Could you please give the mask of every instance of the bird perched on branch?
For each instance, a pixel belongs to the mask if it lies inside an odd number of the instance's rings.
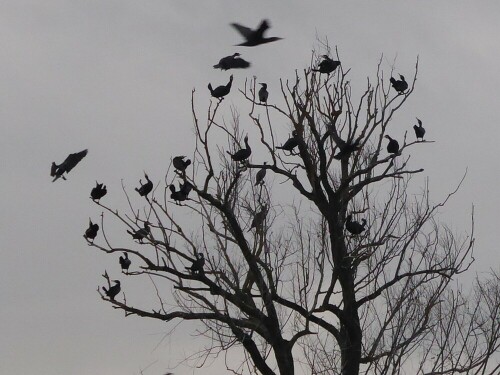
[[[69,173],[87,154],[89,150],[86,149],[77,153],[73,153],[67,156],[67,157],[62,163],[58,165],[54,162],[52,162],[50,176],[54,177],[53,182],[62,177],[66,181],[66,177],[62,174]]]
[[[406,81],[404,76],[400,74],[400,76],[399,74],[400,80],[396,80],[395,78],[391,77],[390,80],[391,83],[393,88],[399,93],[401,94],[408,89],[408,84]]]
[[[139,181],[141,186],[139,188],[135,188],[136,191],[142,196],[147,197],[147,195],[151,192],[153,188],[153,184],[146,173],[144,173],[145,178],[147,183],[143,184],[141,178]]]
[[[89,219],[89,226],[86,230],[84,234],[84,236],[87,240],[88,241],[93,241],[97,235],[99,229],[99,225],[97,223],[93,224],[90,218]]]
[[[261,228],[264,222],[267,215],[268,209],[268,208],[267,204],[264,204],[261,208],[261,210],[255,214],[250,227],[248,230],[249,232],[252,228],[256,228],[258,230]]]
[[[389,139],[389,143],[387,145],[387,151],[392,154],[398,154],[399,150],[399,144],[396,140],[392,138],[388,135],[385,135],[385,138]]]
[[[91,191],[90,195],[92,200],[97,201],[98,201],[107,194],[107,190],[106,186],[102,183],[98,183],[96,180],[96,185]]]
[[[187,181],[185,181],[181,186],[180,184],[179,189],[177,192],[175,187],[172,183],[169,187],[171,193],[170,197],[178,204],[181,204],[178,202],[180,202],[184,201],[188,199],[188,196],[193,187],[193,185]]]
[[[255,186],[264,184],[264,179],[266,175],[267,169],[268,168],[263,167],[256,173],[255,184]],[[263,162],[264,166],[267,165],[267,162]]]
[[[129,230],[127,230],[127,234],[128,233],[133,237],[131,238],[138,240],[141,244],[143,241],[143,239],[147,237],[151,232],[151,230],[149,226],[149,222],[147,221],[145,221],[142,228],[138,230],[133,232]]]
[[[128,275],[128,270],[131,264],[131,260],[128,258],[128,254],[127,252],[123,252],[123,256],[120,256],[119,258],[119,262],[123,273],[124,270]]]
[[[346,217],[346,221],[345,226],[347,231],[354,235],[358,235],[365,231],[366,221],[367,220],[363,218],[361,223],[352,220],[352,216],[351,214]]]
[[[244,139],[245,147],[237,151],[233,154],[231,154],[228,150],[227,152],[231,157],[233,161],[242,162],[249,158],[252,152],[251,148],[248,142],[248,134]]]
[[[341,65],[340,61],[336,61],[332,59],[327,55],[322,55],[323,59],[319,64],[317,69],[312,69],[312,71],[317,72],[329,74],[333,72],[337,69],[337,67]]]
[[[417,118],[417,121],[419,125],[415,125],[413,126],[417,140],[417,142],[420,138],[423,141],[424,136],[426,131],[425,130],[422,125],[422,121],[421,120]]]
[[[266,20],[262,20],[259,26],[256,30],[253,30],[237,23],[231,23],[231,25],[247,40],[237,46],[245,46],[249,47],[271,42],[283,39],[282,38],[276,37],[265,38],[264,35],[265,31],[270,28],[270,23]]]
[[[293,131],[292,132],[292,137],[287,140],[282,146],[278,146],[275,148],[280,149],[281,149],[285,151],[288,151],[292,153],[293,149],[299,145],[298,134],[299,133],[295,130]]]
[[[339,151],[334,157],[335,159],[340,160],[347,158],[354,152],[360,149],[360,141],[359,139],[352,143],[348,143],[340,139],[337,142],[337,146],[338,146],[340,150]]]
[[[220,68],[221,70],[225,70],[242,68],[242,69],[250,67],[251,64],[247,61],[239,57],[241,53],[234,53],[233,55],[224,57],[220,59],[218,64],[212,66],[215,68]]]
[[[184,160],[186,157],[187,156],[177,156],[173,158],[173,165],[176,170],[181,171],[184,176],[185,172],[185,171],[187,167],[191,164],[191,160],[190,159]]]
[[[109,289],[107,289],[104,287],[102,287],[107,297],[108,297],[112,300],[114,300],[117,294],[118,295],[120,293],[121,289],[120,281],[118,280],[114,280],[112,281],[116,284],[114,285],[109,287]]]
[[[269,94],[267,90],[267,84],[265,83],[258,83],[262,86],[260,89],[258,93],[259,100],[262,104],[262,102],[267,103],[267,101]]]
[[[201,274],[204,272],[203,267],[205,263],[204,253],[198,253],[196,256],[196,260],[193,261],[191,266],[189,267],[184,267],[192,273],[190,274]]]
[[[233,75],[231,75],[228,84],[219,86],[214,89],[212,87],[211,83],[208,84],[208,88],[210,92],[212,97],[219,98],[217,99],[222,100],[224,96],[228,95],[230,92],[233,80]]]

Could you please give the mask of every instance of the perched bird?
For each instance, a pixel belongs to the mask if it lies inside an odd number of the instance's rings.
[[[268,211],[267,204],[264,204],[261,208],[261,210],[255,214],[250,227],[248,231],[249,231],[253,228],[255,228],[258,230],[261,228],[265,220]]]
[[[241,68],[246,68],[250,67],[251,64],[247,61],[239,57],[241,53],[234,53],[233,55],[224,57],[219,60],[219,63],[213,66],[215,69],[220,68],[221,70],[225,70]]]
[[[193,185],[187,181],[186,181],[181,185],[180,186],[178,192],[173,184],[169,186],[171,193],[170,197],[178,204],[181,204],[178,202],[180,202],[184,201],[188,199],[188,196],[193,187]]]
[[[128,254],[127,252],[123,252],[123,256],[121,256],[119,257],[119,261],[122,271],[126,271],[127,274],[128,272],[128,270],[131,264],[131,260],[128,258]]]
[[[312,71],[329,74],[333,72],[337,69],[337,67],[341,65],[340,61],[336,61],[332,59],[327,55],[322,55],[323,59],[320,63],[319,62],[318,69],[312,69]]]
[[[96,185],[91,191],[90,195],[92,200],[97,201],[98,201],[107,194],[107,190],[106,186],[102,183],[98,183],[96,180]]]
[[[119,294],[121,290],[120,281],[118,280],[114,280],[112,281],[116,284],[110,287],[109,286],[109,290],[104,287],[102,287],[107,297],[108,297],[112,300],[114,300],[117,294],[118,295]]]
[[[245,136],[244,141],[246,148],[241,149],[232,154],[228,151],[227,152],[231,157],[233,161],[242,162],[249,158],[251,154],[252,151],[250,146],[248,142],[248,136]]]
[[[392,154],[398,154],[399,150],[399,144],[396,140],[392,138],[388,135],[385,135],[385,138],[389,139],[389,143],[387,145],[387,151]]]
[[[153,184],[146,173],[143,175],[145,175],[146,183],[144,184],[142,184],[142,180],[140,178],[140,188],[135,188],[136,191],[142,196],[148,197],[146,196],[151,192],[153,188]]]
[[[204,253],[199,253],[196,255],[197,259],[193,261],[191,266],[189,267],[184,267],[192,273],[190,274],[196,274],[196,273],[200,274],[204,272],[203,267],[205,263]]]
[[[292,130],[292,137],[287,140],[282,146],[278,146],[275,148],[279,149],[283,149],[281,150],[292,152],[294,148],[298,146],[299,143],[298,138],[298,133],[295,129],[293,132]]]
[[[338,146],[340,150],[339,151],[335,156],[334,154],[334,158],[338,160],[341,160],[345,158],[349,158],[352,153],[360,149],[360,141],[359,139],[352,143],[348,143],[340,139],[337,143],[337,147]]]
[[[133,232],[129,230],[127,230],[127,234],[128,232],[132,237],[132,238],[137,240],[142,243],[142,240],[148,236],[151,232],[151,230],[149,226],[149,222],[147,221],[145,221],[142,228],[138,230]]]
[[[89,150],[86,149],[81,152],[70,154],[62,163],[58,165],[54,162],[52,162],[51,169],[51,177],[55,177],[52,182],[54,182],[61,177],[65,180],[67,179],[62,175],[65,173],[69,173],[87,154]]]
[[[266,176],[267,168],[263,167],[265,168],[261,168],[256,174],[255,182],[255,186],[259,185],[263,185],[265,176]],[[262,163],[265,165],[268,163],[266,162]]]
[[[262,20],[259,26],[256,30],[253,30],[237,23],[231,23],[231,25],[247,40],[237,46],[245,46],[249,47],[271,42],[283,39],[282,38],[276,37],[265,38],[264,35],[265,31],[270,28],[269,22],[266,20]]]
[[[99,225],[97,223],[93,224],[90,218],[89,221],[89,226],[86,230],[84,234],[84,236],[87,240],[88,241],[93,241],[97,235],[99,229]]]
[[[399,74],[400,80],[396,80],[395,78],[391,77],[390,80],[391,83],[393,88],[399,93],[401,94],[402,93],[406,90],[408,89],[408,84],[406,81],[404,76],[400,74],[400,76]]]
[[[422,125],[422,121],[421,120],[417,118],[417,121],[419,125],[415,125],[413,126],[417,140],[417,142],[420,138],[423,141],[424,136],[426,131],[425,130]]]
[[[267,103],[267,101],[269,94],[267,90],[267,84],[265,83],[260,83],[261,87],[258,93],[259,100],[262,104],[262,102]]]
[[[191,160],[190,159],[184,160],[186,156],[177,156],[173,158],[173,165],[175,169],[180,171],[183,172],[185,171],[187,167],[191,164]]]
[[[230,92],[233,80],[233,75],[231,75],[228,84],[219,86],[214,89],[212,87],[211,83],[208,84],[208,89],[210,90],[211,96],[220,99],[218,100],[222,100],[224,96],[228,95]]]
[[[354,235],[358,235],[365,231],[366,221],[366,219],[362,218],[362,224],[356,221],[352,221],[352,215],[347,215],[346,220],[345,226],[347,231]]]

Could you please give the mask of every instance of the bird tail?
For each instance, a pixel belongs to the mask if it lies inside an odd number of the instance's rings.
[[[228,155],[232,156],[231,157],[234,155],[232,154],[228,151],[226,151]]]
[[[208,87],[209,90],[212,94],[213,90],[211,83],[210,84],[209,82]]]
[[[215,69],[220,68],[222,69],[219,64],[217,64],[212,66],[214,67],[212,68],[217,68]]]
[[[139,193],[140,193],[138,188],[135,188],[135,190]]]
[[[107,294],[106,295],[108,294],[108,290],[104,287],[102,287],[103,291]]]
[[[134,233],[129,230],[127,230],[127,234],[128,233],[133,236],[134,236]]]

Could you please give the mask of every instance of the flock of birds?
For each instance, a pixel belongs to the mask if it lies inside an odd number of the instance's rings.
[[[184,156],[177,156],[173,158],[172,163],[178,175],[182,177],[183,182],[179,184],[178,191],[172,183],[169,187],[171,193],[170,197],[177,205],[186,200],[194,186],[185,179],[186,169],[192,162]],[[236,23],[231,24],[246,40],[237,46],[255,46],[283,39],[278,37],[264,37],[265,33],[270,26],[268,20],[262,20],[258,28],[254,30]],[[89,150],[84,150],[77,153],[70,154],[61,164],[52,163],[50,174],[53,178],[53,182],[61,178],[66,180],[64,173],[68,174],[87,154]],[[222,58],[213,68],[224,70],[246,68],[252,66],[249,62],[241,58],[239,52]],[[327,55],[322,55],[322,61],[312,71],[328,75],[332,73],[341,65],[340,61],[334,60]],[[339,151],[333,158],[340,160],[347,158],[355,151],[360,149],[359,141],[352,143],[339,140],[338,145]],[[240,149],[233,153],[227,152],[233,161],[246,165],[247,160],[252,153],[247,134],[244,138],[245,147]],[[351,235],[356,236],[362,234],[366,228],[366,218],[359,222],[354,220],[351,214],[346,216],[345,228]],[[287,152],[291,155],[296,155],[294,150],[302,143],[298,132],[294,130],[288,140],[275,148]],[[209,83],[208,88],[212,97],[222,100],[230,93],[234,75],[231,75],[227,84],[215,88]],[[252,222],[248,231],[254,229],[258,230],[263,226],[269,207],[264,203],[259,211],[255,213]],[[141,243],[150,235],[151,230],[149,221],[144,221],[143,227],[133,231],[127,230],[133,239]],[[203,274],[205,259],[203,253],[198,253],[190,266],[185,268],[193,275]],[[139,181],[140,186],[135,189],[139,195],[147,199],[153,188],[153,183],[145,172],[145,182]],[[400,79],[390,78],[391,87],[399,94],[404,94],[409,87],[403,75],[399,75]],[[107,189],[104,184],[96,182],[96,186],[91,191],[90,195],[91,199],[97,202],[107,194]],[[121,290],[120,280],[113,280],[114,285],[102,288],[109,299],[114,300]],[[99,225],[89,220],[89,225],[84,234],[87,241],[93,242],[99,232]],[[394,155],[398,155],[400,151],[399,142],[388,135],[384,136],[388,139],[387,152]],[[132,263],[126,251],[118,259],[123,273],[127,273]],[[269,96],[266,83],[260,83],[261,87],[258,93],[259,102],[266,104]],[[417,118],[418,125],[413,125],[417,140],[424,140],[425,130],[422,125],[422,121]],[[263,185],[266,174],[266,161],[264,167],[257,172],[255,178],[255,185]]]

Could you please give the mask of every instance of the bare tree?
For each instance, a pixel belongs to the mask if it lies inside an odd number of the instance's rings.
[[[177,158],[178,170],[166,172],[165,185],[155,189],[150,196],[126,195],[131,213],[125,214],[96,200],[107,216],[120,220],[133,235],[149,226],[135,245],[127,248],[116,247],[105,231],[104,213],[101,226],[104,240],[89,241],[89,245],[110,254],[126,252],[133,263],[124,278],[150,277],[153,282],[151,306],[136,306],[118,294],[113,300],[100,291],[102,298],[126,313],[165,321],[194,320],[202,323],[213,343],[206,355],[242,347],[246,359],[242,365],[227,367],[233,372],[271,375],[316,374],[499,374],[498,352],[500,341],[500,279],[495,273],[487,280],[477,280],[471,290],[463,291],[458,277],[473,263],[473,214],[470,234],[460,237],[437,219],[438,211],[456,191],[440,203],[431,203],[428,186],[411,194],[412,178],[424,170],[417,167],[419,150],[433,148],[432,141],[418,140],[403,130],[413,125],[393,124],[394,117],[414,91],[419,61],[406,90],[395,91],[379,63],[375,80],[369,79],[356,100],[346,67],[340,65],[331,75],[312,70],[320,60],[313,55],[310,68],[296,72],[293,80],[280,81],[280,93],[272,91],[266,104],[258,101],[255,78],[230,95],[239,95],[249,110],[248,118],[242,119],[237,109],[228,107],[227,100],[211,100],[205,120],[200,120],[192,92],[192,112],[196,137],[190,164]],[[177,308],[168,308],[165,300],[174,298]],[[389,137],[398,141],[387,150]],[[288,135],[278,129],[288,126]]]

